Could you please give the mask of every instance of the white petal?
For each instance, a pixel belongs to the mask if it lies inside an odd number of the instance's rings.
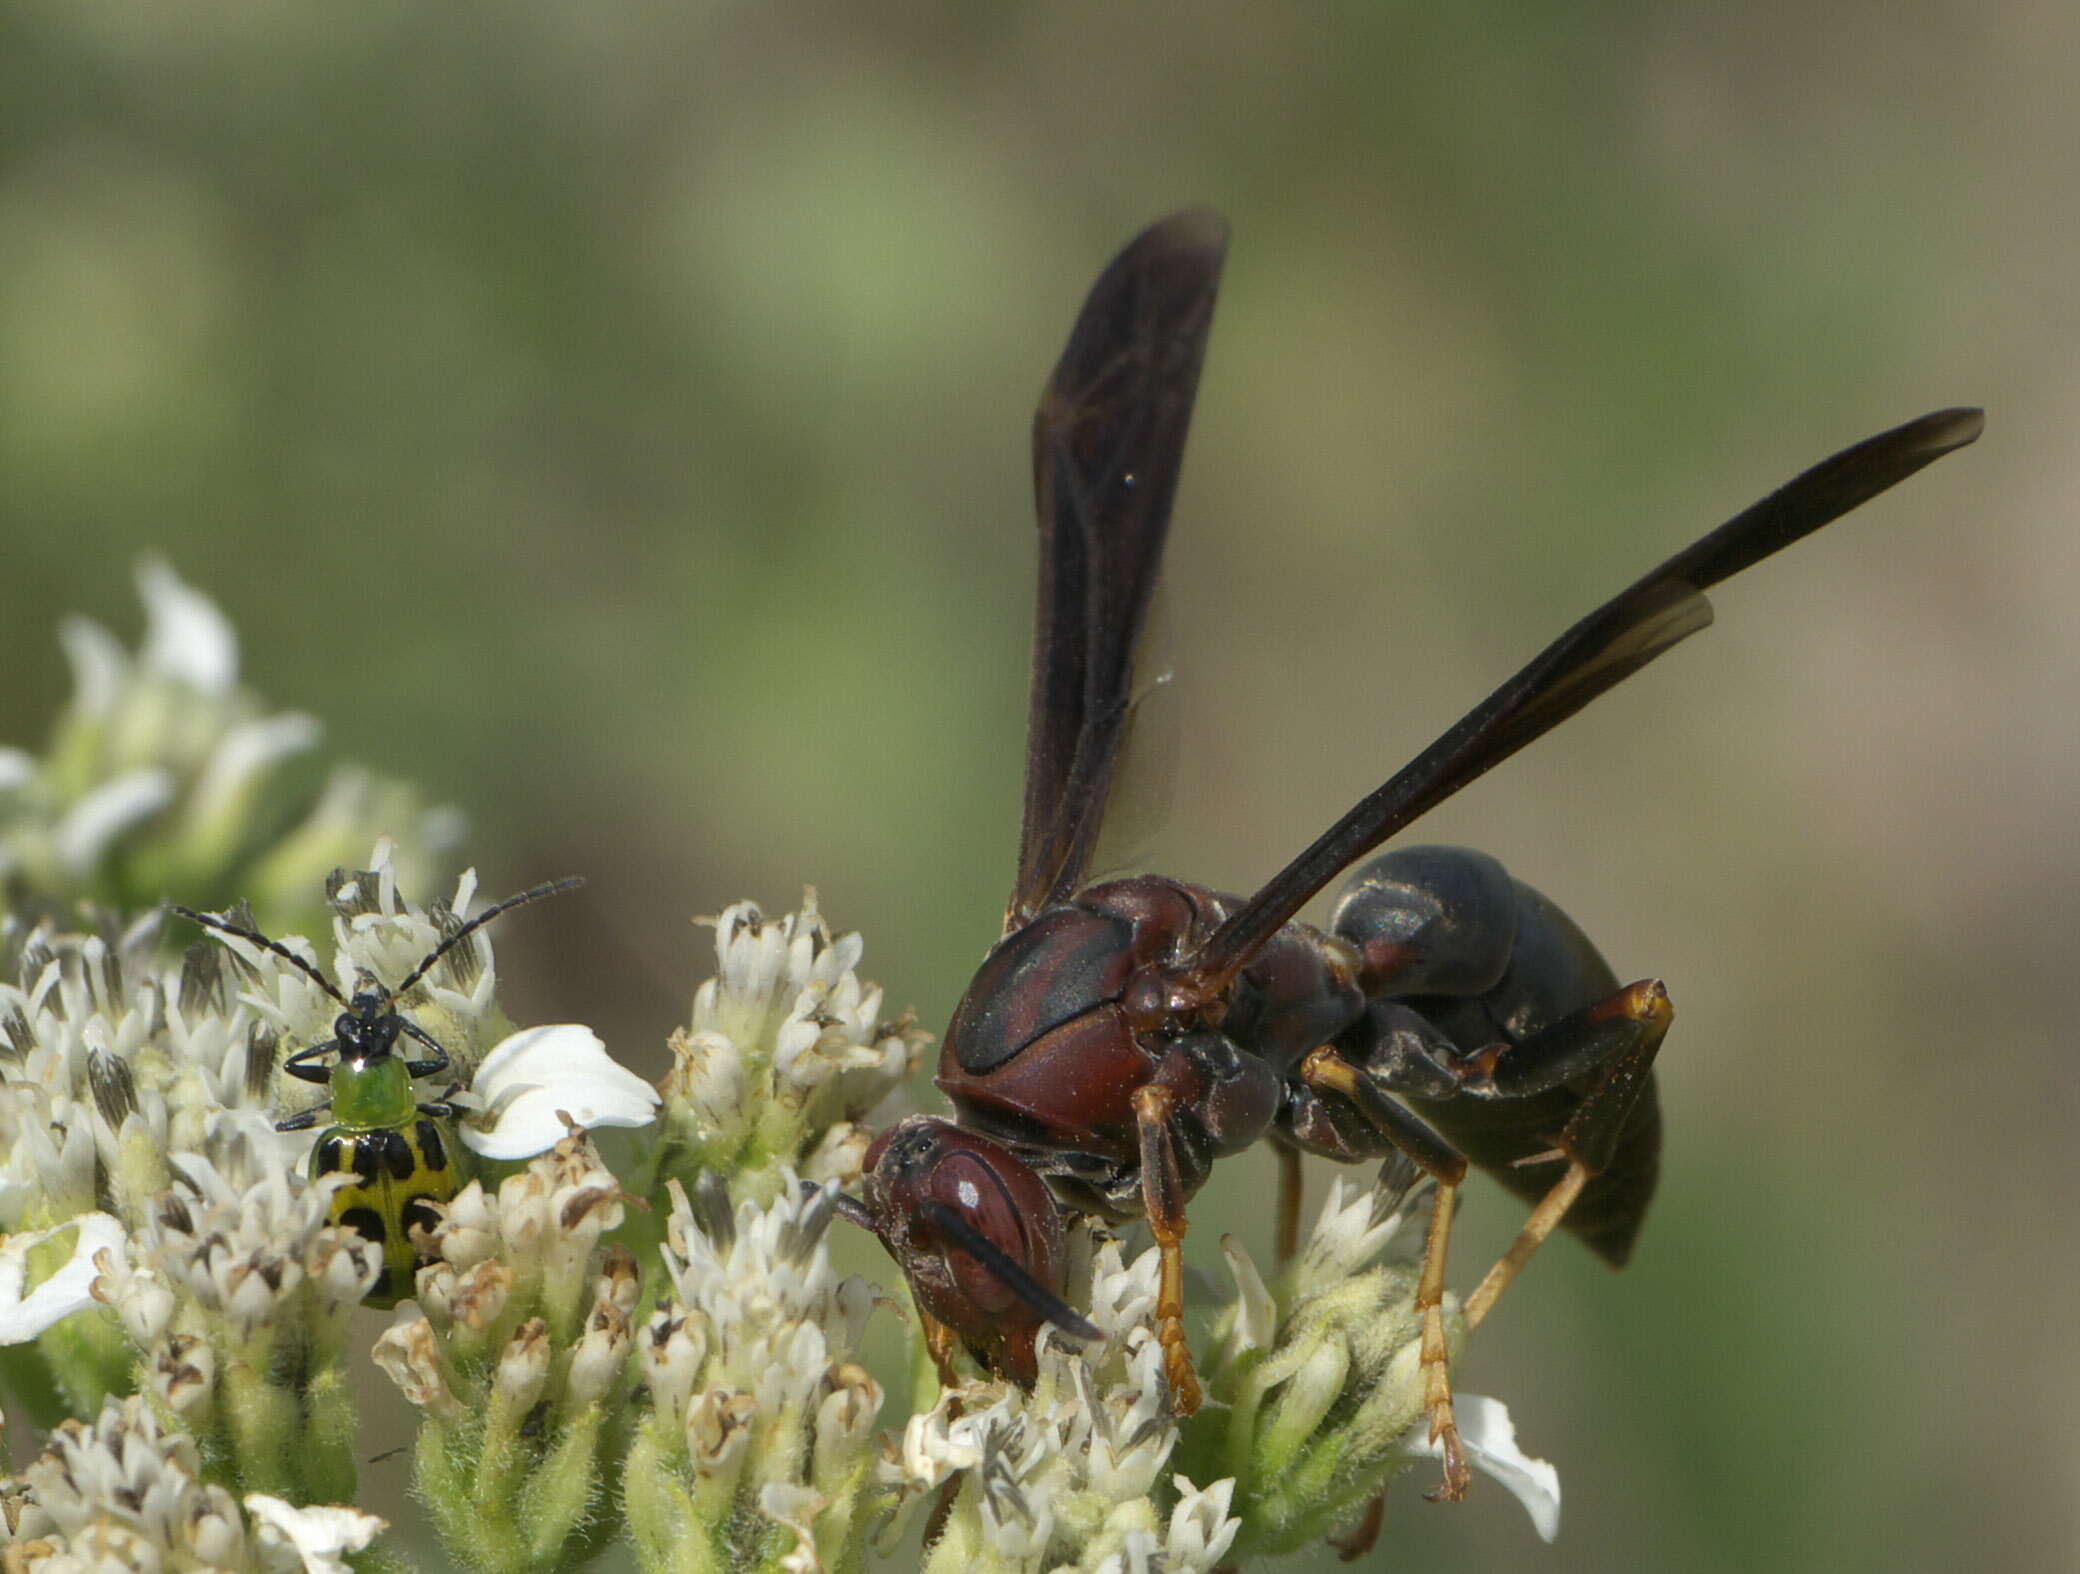
[[[148,618],[140,655],[141,664],[148,670],[180,680],[206,694],[228,694],[237,680],[237,645],[232,626],[212,601],[186,584],[161,559],[147,559],[138,567],[138,579]]]
[[[348,1508],[324,1505],[300,1508],[267,1494],[251,1493],[243,1501],[255,1523],[262,1543],[291,1549],[309,1574],[350,1574],[350,1563],[340,1554],[365,1549],[388,1524],[380,1518]]]
[[[1172,1482],[1180,1497],[1170,1516],[1167,1549],[1173,1564],[1193,1569],[1209,1569],[1219,1564],[1241,1529],[1242,1520],[1229,1514],[1235,1483],[1234,1478],[1223,1478],[1201,1493],[1183,1474],[1173,1474]]]
[[[1557,1469],[1547,1461],[1526,1457],[1517,1446],[1514,1426],[1505,1405],[1497,1399],[1461,1393],[1454,1396],[1453,1406],[1463,1446],[1470,1464],[1491,1477],[1512,1493],[1524,1507],[1541,1539],[1551,1544],[1558,1536],[1561,1496]],[[1420,1423],[1411,1433],[1407,1447],[1412,1454],[1441,1458],[1441,1447],[1424,1439]]]
[[[315,718],[296,711],[241,722],[225,731],[205,767],[197,787],[197,797],[209,803],[232,792],[280,760],[315,747],[322,735],[322,727]]]
[[[818,1574],[825,1567],[818,1555],[813,1530],[815,1517],[829,1504],[824,1495],[807,1486],[793,1483],[768,1483],[760,1489],[760,1508],[771,1518],[795,1533],[798,1539],[796,1547],[782,1558],[779,1567],[786,1574]]]
[[[1256,1266],[1239,1240],[1234,1235],[1222,1235],[1220,1244],[1237,1289],[1237,1310],[1229,1345],[1234,1355],[1249,1350],[1269,1349],[1277,1333],[1277,1307]]]
[[[73,668],[75,692],[71,707],[91,718],[105,717],[114,706],[128,667],[128,658],[120,642],[108,630],[84,617],[72,616],[60,623],[59,639]]]
[[[34,757],[22,750],[11,748],[0,748],[0,791],[16,790],[26,785],[35,776],[36,764]]]
[[[485,1057],[472,1088],[496,1119],[489,1129],[479,1131],[466,1122],[462,1128],[464,1144],[484,1157],[507,1160],[526,1158],[547,1150],[567,1134],[560,1114],[567,1113],[582,1127],[648,1125],[661,1099],[653,1087],[611,1059],[599,1038],[581,1023],[534,1027],[512,1034]]]
[[[52,836],[64,867],[75,874],[90,871],[110,842],[132,826],[161,810],[175,794],[172,774],[157,767],[134,770],[95,787],[74,804],[55,828]]]
[[[104,1248],[122,1252],[128,1239],[122,1225],[110,1215],[96,1211],[54,1228],[13,1234],[0,1243],[0,1344],[25,1343],[65,1318],[94,1304],[91,1288],[97,1274],[93,1257]],[[77,1237],[71,1256],[62,1268],[24,1295],[29,1253],[33,1247],[76,1226]]]

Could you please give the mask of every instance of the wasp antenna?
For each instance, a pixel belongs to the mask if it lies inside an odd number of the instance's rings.
[[[927,1219],[979,1262],[1026,1305],[1067,1336],[1077,1341],[1098,1341],[1104,1338],[1102,1331],[1039,1283],[1030,1273],[969,1222],[958,1210],[943,1202],[934,1200],[926,1202],[921,1211]]]
[[[178,904],[170,904],[170,912],[195,922],[202,927],[252,942],[294,965],[317,984],[341,1006],[351,1009],[350,1004],[331,980],[309,961],[278,942],[258,932]]]
[[[838,1217],[842,1218],[880,1238],[882,1232],[872,1212],[864,1202],[841,1191],[836,1196],[833,1206]],[[803,1201],[813,1200],[826,1190],[820,1183],[809,1180],[802,1180],[800,1184]]]
[[[507,911],[543,898],[577,888],[585,883],[583,876],[572,876],[538,885],[494,905],[463,924],[436,947],[393,992],[393,998],[401,997],[426,975],[444,956],[476,931]]]

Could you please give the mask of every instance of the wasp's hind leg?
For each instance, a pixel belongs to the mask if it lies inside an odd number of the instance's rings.
[[[1452,1408],[1449,1363],[1442,1308],[1453,1206],[1467,1166],[1466,1157],[1389,1093],[1432,1099],[1525,1100],[1565,1087],[1574,1097],[1549,1151],[1530,1155],[1531,1163],[1565,1161],[1566,1169],[1538,1203],[1516,1239],[1462,1307],[1468,1332],[1478,1325],[1595,1175],[1608,1166],[1647,1086],[1648,1073],[1673,1015],[1664,987],[1650,980],[1621,989],[1518,1040],[1462,1052],[1437,1026],[1404,1002],[1378,1001],[1338,1045],[1315,1049],[1300,1066],[1300,1081],[1318,1100],[1291,1103],[1289,1132],[1305,1146],[1355,1159],[1382,1142],[1402,1152],[1438,1182],[1415,1303],[1423,1325],[1422,1359],[1432,1440],[1445,1452],[1445,1498],[1462,1497],[1469,1478]],[[1338,1119],[1337,1104],[1361,1113],[1371,1131],[1363,1135]]]
[[[1468,1330],[1477,1326],[1543,1241],[1557,1228],[1585,1187],[1610,1164],[1648,1086],[1648,1075],[1673,1018],[1673,1004],[1659,980],[1645,980],[1627,987],[1510,1045],[1494,1045],[1465,1058],[1462,1091],[1476,1097],[1502,1099],[1531,1096],[1568,1083],[1578,1089],[1579,1103],[1545,1154],[1532,1155],[1524,1164],[1565,1161],[1566,1168],[1535,1207],[1516,1239],[1464,1304]]]

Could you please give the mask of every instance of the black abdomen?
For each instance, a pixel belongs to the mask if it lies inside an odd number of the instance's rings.
[[[1476,992],[1386,993],[1428,1019],[1464,1051],[1523,1040],[1529,1034],[1619,991],[1618,979],[1595,946],[1564,910],[1484,854],[1458,848],[1412,847],[1388,853],[1357,870],[1338,909],[1338,932],[1346,932],[1346,911],[1374,933],[1399,930],[1422,957],[1414,970],[1427,979],[1451,979]],[[1538,1202],[1562,1173],[1562,1162],[1522,1165],[1523,1158],[1549,1151],[1595,1079],[1594,1072],[1559,1087],[1522,1097],[1482,1098],[1460,1093],[1444,1099],[1403,1094],[1410,1106],[1476,1164],[1529,1204]],[[1590,1181],[1565,1218],[1563,1227],[1615,1267],[1624,1265],[1632,1250],[1657,1180],[1662,1122],[1651,1074],[1609,1164]]]

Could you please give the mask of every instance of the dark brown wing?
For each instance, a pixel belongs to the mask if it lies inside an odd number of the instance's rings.
[[[1573,626],[1386,783],[1360,802],[1212,934],[1186,973],[1187,987],[1207,995],[1217,992],[1300,907],[1344,868],[1711,620],[1704,590],[1841,516],[1981,434],[1984,415],[1975,409],[1942,410],[1866,440],[1818,464],[1678,554]]]
[[[1072,894],[1090,864],[1131,702],[1134,653],[1156,581],[1227,240],[1226,221],[1203,208],[1173,215],[1146,229],[1115,258],[1094,284],[1036,412],[1033,443],[1040,540],[1039,584],[1019,868],[1007,913],[1007,932],[1044,906]]]

